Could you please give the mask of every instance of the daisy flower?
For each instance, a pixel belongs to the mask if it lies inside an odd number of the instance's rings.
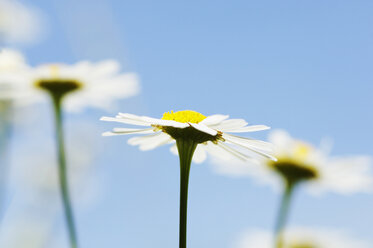
[[[268,184],[276,190],[282,187],[285,181],[297,182],[301,182],[311,194],[318,195],[328,192],[332,192],[342,194],[350,194],[362,192],[371,192],[373,185],[373,179],[371,171],[372,167],[372,157],[363,155],[329,156],[330,146],[323,144],[318,148],[307,142],[291,137],[285,130],[274,130],[269,135],[268,141],[274,145],[274,151],[273,155],[277,158],[276,162],[264,159],[258,164],[251,163],[249,166],[245,163],[235,162],[228,165],[215,161],[214,166],[216,173],[234,176],[248,176],[253,178],[261,184]]]
[[[187,203],[189,175],[192,159],[195,151],[199,148],[199,162],[205,158],[206,149],[221,157],[221,153],[226,159],[226,155],[234,156],[243,160],[251,159],[257,156],[274,159],[270,154],[271,146],[265,142],[237,136],[229,133],[241,133],[258,131],[270,128],[263,125],[248,126],[244,120],[240,119],[228,119],[228,115],[217,115],[205,116],[197,112],[189,110],[184,111],[172,112],[165,113],[161,119],[151,118],[150,117],[119,113],[115,118],[104,117],[100,120],[118,122],[124,124],[142,126],[147,128],[134,129],[136,128],[116,128],[111,132],[104,133],[105,136],[116,135],[139,134],[150,134],[145,136],[135,137],[129,139],[128,143],[132,145],[139,145],[141,150],[149,150],[165,144],[172,144],[176,142],[177,151],[180,159],[180,211],[179,248],[186,248]]]
[[[16,104],[22,103],[26,97],[27,99],[27,85],[30,81],[29,67],[26,63],[24,56],[19,52],[15,50],[9,49],[0,50],[0,101],[1,109],[5,109],[5,105]]]
[[[111,108],[114,100],[131,96],[137,94],[139,89],[137,79],[135,74],[119,74],[119,64],[115,61],[110,60],[97,63],[93,63],[86,61],[80,62],[74,65],[56,64],[42,65],[34,69],[32,77],[33,89],[35,93],[44,91],[49,94],[53,105],[56,129],[56,136],[57,140],[59,181],[64,209],[69,235],[71,248],[76,248],[78,245],[72,208],[71,206],[66,167],[62,113],[64,106],[67,110],[74,111],[80,111],[84,108],[89,106],[106,109]]]
[[[133,96],[139,93],[139,85],[137,75],[133,73],[120,73],[120,66],[118,62],[114,60],[108,60],[95,63],[84,61],[71,65],[65,64],[47,64],[36,67],[33,71],[32,81],[33,83],[35,96],[40,96],[38,89],[42,89],[67,97],[64,100],[64,107],[67,111],[74,112],[78,112],[87,107],[101,108],[107,110],[112,108],[115,100],[117,100]]]
[[[138,116],[131,114],[119,113],[115,118],[109,117],[104,117],[100,120],[117,122],[125,124],[147,127],[142,129],[124,128],[116,128],[109,132],[104,132],[104,136],[135,134],[150,134],[131,138],[127,141],[131,145],[137,145],[141,151],[151,150],[163,145],[171,144],[171,152],[178,154],[176,142],[179,138],[191,139],[198,144],[192,160],[197,163],[201,163],[206,159],[207,153],[226,161],[233,157],[237,158],[243,161],[252,160],[258,158],[266,158],[276,160],[271,154],[272,150],[272,145],[266,142],[234,135],[229,133],[242,133],[260,131],[269,129],[269,127],[264,125],[249,125],[244,119],[228,119],[229,115],[217,115],[205,116],[197,112],[189,110],[175,112],[165,113],[161,119],[157,119],[144,116]]]
[[[283,247],[286,248],[329,248],[333,247],[342,248],[368,248],[372,247],[368,243],[353,237],[344,231],[327,228],[315,228],[298,227],[294,228],[291,228],[284,234],[286,241]],[[249,248],[253,247],[258,248],[272,248],[272,238],[271,232],[263,230],[248,230],[243,233],[234,247],[237,248]]]
[[[296,187],[301,184],[308,184],[313,193],[319,193],[325,191],[330,191],[345,194],[368,191],[372,190],[373,180],[371,172],[371,158],[366,156],[334,157],[328,157],[326,149],[319,149],[306,142],[292,138],[288,133],[282,130],[272,131],[269,137],[269,141],[275,145],[274,155],[278,161],[272,161],[267,159],[261,160],[261,164],[249,166],[246,164],[230,164],[230,168],[222,164],[218,164],[218,171],[228,173],[253,175],[263,182],[281,184],[284,188],[284,190],[277,218],[275,229],[277,238],[276,247],[280,248],[284,247],[283,233],[289,212],[290,205],[293,192]]]

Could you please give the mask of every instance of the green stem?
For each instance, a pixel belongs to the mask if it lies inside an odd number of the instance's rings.
[[[11,124],[11,120],[12,106],[11,101],[2,101],[0,104],[0,215],[4,214],[4,206],[5,206],[8,177],[9,165],[9,141],[12,129]]]
[[[275,227],[275,248],[283,248],[284,243],[283,238],[283,233],[287,221],[290,208],[290,204],[295,185],[294,183],[287,182],[285,188],[285,190],[283,194],[280,206]]]
[[[58,170],[60,187],[65,216],[67,225],[70,242],[70,248],[78,248],[77,242],[77,238],[72,208],[69,194],[67,172],[66,165],[66,161],[64,145],[63,125],[61,108],[62,96],[58,95],[59,94],[53,95],[52,93],[54,109],[57,141],[58,153]]]
[[[180,162],[180,211],[179,234],[179,248],[186,248],[187,238],[187,211],[188,191],[188,187],[190,168],[192,160],[193,155],[197,145],[194,141],[186,139],[177,139],[176,142],[179,154]]]

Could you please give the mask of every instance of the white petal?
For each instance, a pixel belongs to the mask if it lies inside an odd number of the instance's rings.
[[[213,156],[215,161],[219,161],[219,160],[232,162],[233,158],[237,159],[237,158],[242,161],[247,161],[252,159],[248,156],[232,148],[220,141],[216,144],[215,144],[211,142],[207,142],[207,146],[204,147],[207,152]]]
[[[120,118],[107,117],[103,117],[99,120],[105,121],[109,121],[122,123],[134,125],[145,126],[151,126],[151,124],[143,121],[141,121],[130,119],[126,119],[119,117]]]
[[[218,130],[223,132],[233,130],[244,127],[245,126],[248,124],[245,120],[241,119],[229,119],[231,120],[226,120],[214,126],[214,128]]]
[[[187,123],[183,123],[170,120],[165,120],[154,118],[149,117],[145,116],[139,116],[131,114],[125,113],[120,113],[116,116],[118,117],[140,121],[151,124],[151,125],[170,126],[178,128],[185,128],[189,126]]]
[[[275,145],[275,146],[284,147],[293,146],[292,143],[294,143],[295,139],[292,138],[287,131],[280,129],[276,129],[272,131],[271,131],[268,137],[269,142]]]
[[[225,151],[237,158],[238,158],[244,161],[252,159],[250,157],[230,147],[226,145],[222,142],[218,142],[218,146],[224,150]]]
[[[196,149],[193,156],[193,162],[197,163],[201,163],[206,160],[207,155],[205,150],[204,147],[206,145],[200,144],[199,144]]]
[[[132,114],[126,113],[118,113],[116,117],[119,118],[128,120],[132,120],[146,123],[150,125],[159,120],[161,119],[157,119],[145,116],[140,116]]]
[[[228,139],[236,140],[239,142],[244,142],[248,145],[254,148],[269,152],[273,153],[274,151],[274,145],[268,142],[263,141],[249,138],[245,137],[242,137],[226,133],[224,133],[223,136],[224,139]]]
[[[252,141],[248,140],[238,139],[232,136],[225,136],[225,139],[226,141],[231,143],[242,147],[248,149],[253,152],[270,159],[276,161],[277,161],[277,159],[271,155],[262,151],[261,151],[255,147],[255,144],[249,143]]]
[[[185,128],[190,126],[186,123],[177,122],[172,120],[153,119],[151,120],[153,121],[152,123],[153,125],[168,126],[174,127],[177,128]]]
[[[152,133],[154,132],[154,128],[141,129],[123,128],[114,128],[112,132],[107,132],[103,133],[103,136],[123,135],[138,133],[139,134],[147,134]]]
[[[154,128],[153,127],[151,128],[141,129],[125,128],[115,128],[114,127],[113,132],[118,133],[132,133],[143,132],[147,132],[149,133],[154,132]]]
[[[170,151],[175,155],[178,155],[178,151],[176,143],[170,147]]]
[[[199,123],[204,124],[208,126],[212,125],[216,125],[220,123],[224,120],[230,117],[227,115],[220,115],[216,114],[216,115],[207,116],[207,117]]]
[[[235,129],[226,130],[226,132],[233,132],[237,133],[246,132],[252,132],[266,130],[270,129],[270,127],[263,125],[251,125],[253,126],[248,126]]]
[[[372,157],[366,156],[342,156],[340,157],[331,157],[320,169],[320,179],[318,180],[318,184],[310,185],[310,192],[314,194],[319,194],[326,191],[331,191],[342,194],[350,194],[360,192],[372,192],[373,188]]]
[[[191,126],[200,131],[208,134],[213,136],[217,135],[217,131],[208,127],[207,126],[203,124],[189,123]]]
[[[132,138],[128,140],[128,144],[133,145],[139,145],[139,149],[144,151],[146,150],[150,150],[162,145],[172,142],[173,140],[170,136],[164,133],[160,132],[155,134],[146,136],[136,137]]]

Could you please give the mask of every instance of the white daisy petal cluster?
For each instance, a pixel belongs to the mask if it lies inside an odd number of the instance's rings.
[[[0,43],[25,43],[32,42],[39,39],[42,34],[44,27],[41,16],[36,9],[26,6],[15,0],[0,0]]]
[[[285,237],[284,248],[355,248],[371,248],[372,246],[365,242],[358,239],[355,239],[343,231],[330,229],[331,228],[312,228],[298,227],[296,228],[291,228],[284,233]],[[258,248],[273,248],[273,238],[271,232],[263,230],[248,230],[242,234],[234,248],[249,248],[253,247]]]
[[[197,140],[198,145],[193,157],[193,161],[197,163],[203,162],[207,156],[207,152],[225,160],[235,157],[245,161],[253,158],[262,157],[276,160],[271,154],[272,149],[272,145],[266,142],[238,136],[229,133],[239,133],[260,131],[269,129],[269,127],[262,125],[248,126],[248,123],[242,119],[228,119],[229,115],[212,115],[206,117],[197,112],[189,110],[183,111],[165,113],[161,119],[157,119],[144,116],[140,116],[124,113],[119,113],[115,118],[107,117],[100,118],[104,121],[111,121],[126,124],[147,127],[138,129],[130,128],[114,128],[113,131],[104,133],[104,136],[136,134],[148,134],[148,135],[130,138],[127,142],[131,145],[138,145],[141,150],[150,150],[166,144],[172,144],[171,150],[174,154],[178,153],[175,142],[176,139],[180,137],[188,138]]]
[[[78,112],[87,106],[109,110],[113,106],[113,102],[116,100],[133,96],[139,93],[140,88],[137,75],[133,73],[120,73],[120,66],[118,62],[114,60],[108,60],[95,63],[84,61],[71,65],[63,64],[47,64],[36,67],[33,72],[32,78],[33,86],[35,93],[40,92],[40,90],[35,87],[35,82],[45,80],[55,83],[62,83],[68,81],[72,81],[79,84],[79,89],[72,92],[66,96],[65,105],[66,110],[73,112]]]
[[[95,63],[87,61],[82,61],[72,65],[62,64],[46,64],[38,66],[34,68],[27,65],[23,56],[20,52],[9,49],[0,50],[0,101],[12,101],[12,104],[23,105],[42,101],[47,99],[44,92],[37,85],[37,83],[44,80],[56,84],[62,84],[68,82],[73,82],[79,85],[79,89],[69,93],[64,101],[64,108],[69,111],[74,112],[82,111],[86,107],[90,107],[106,109],[112,108],[115,101],[121,99],[133,96],[139,93],[140,89],[138,77],[135,73],[121,73],[119,63],[114,60],[107,60]]]
[[[30,71],[27,65],[23,56],[20,52],[14,50],[8,49],[4,49],[0,51],[0,101],[11,101],[17,104],[24,102],[30,94],[30,92],[28,89],[28,83],[30,79]]]
[[[274,155],[278,160],[274,162],[264,159],[259,164],[235,163],[230,163],[229,166],[219,162],[214,163],[215,170],[219,173],[234,176],[249,176],[254,178],[261,183],[270,185],[277,189],[281,189],[284,179],[284,175],[290,171],[297,176],[305,176],[301,181],[307,184],[308,190],[315,195],[328,191],[343,194],[347,194],[361,192],[369,192],[373,189],[372,158],[368,156],[344,156],[332,157],[328,156],[328,151],[315,147],[308,143],[292,138],[285,130],[275,130],[270,133],[268,141],[274,145]],[[280,168],[285,164],[287,168]]]

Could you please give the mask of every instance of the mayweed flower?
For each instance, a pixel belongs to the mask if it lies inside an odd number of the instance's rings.
[[[0,50],[0,105],[4,108],[8,104],[14,105],[15,104],[19,104],[25,101],[25,99],[30,92],[27,91],[30,80],[29,68],[25,61],[24,56],[19,52],[15,50],[9,49]]]
[[[173,112],[165,113],[161,119],[150,118],[150,117],[119,113],[115,118],[104,117],[100,120],[117,122],[125,124],[144,126],[148,128],[135,129],[133,128],[116,128],[111,132],[104,133],[105,136],[115,135],[138,134],[149,134],[149,135],[131,138],[128,142],[132,145],[139,145],[141,150],[149,150],[165,144],[174,143],[176,140],[176,145],[180,160],[180,211],[179,248],[186,248],[187,212],[188,187],[190,167],[194,153],[199,147],[199,154],[205,154],[205,150],[212,151],[217,155],[226,154],[234,156],[244,160],[250,159],[254,156],[259,156],[274,159],[270,154],[271,146],[265,142],[237,136],[228,133],[232,132],[236,133],[251,132],[268,129],[269,127],[263,125],[247,126],[247,122],[241,119],[235,119],[227,120],[228,116],[224,115],[217,115],[205,116],[197,112],[189,110]],[[199,161],[204,159],[204,155]]]
[[[190,140],[198,145],[193,158],[196,163],[204,161],[206,157],[206,152],[210,153],[222,159],[228,159],[233,156],[245,161],[260,157],[276,160],[271,154],[272,148],[271,144],[263,141],[237,136],[229,133],[240,133],[260,131],[269,129],[269,127],[264,125],[256,125],[248,126],[248,123],[242,119],[228,119],[229,115],[217,115],[205,116],[197,112],[189,110],[172,112],[165,113],[161,119],[157,119],[144,116],[138,116],[130,114],[119,113],[115,118],[107,117],[102,118],[100,120],[117,122],[130,125],[147,126],[148,128],[139,129],[127,128],[115,128],[113,131],[102,134],[105,136],[135,134],[151,134],[143,136],[135,137],[128,140],[129,145],[138,145],[141,150],[150,150],[166,144],[173,144],[170,150],[177,154],[177,148],[175,141],[182,139]]]
[[[129,97],[138,93],[139,89],[138,81],[135,74],[127,73],[120,73],[119,69],[119,65],[116,61],[110,60],[94,63],[86,61],[80,62],[74,65],[57,64],[43,65],[33,68],[26,65],[22,56],[15,52],[7,52],[0,53],[0,101],[11,101],[16,98],[25,99],[30,102],[38,101],[46,96],[42,94],[47,92],[52,100],[55,117],[58,158],[58,170],[59,182],[69,234],[71,248],[77,248],[77,240],[73,215],[68,188],[68,176],[66,166],[62,113],[63,108],[72,111],[80,111],[89,106],[94,107],[107,109],[112,107],[114,100]],[[4,127],[3,122],[0,127]],[[0,149],[2,145],[0,142]]]
[[[296,227],[288,229],[284,234],[285,238],[284,248],[355,248],[370,248],[371,246],[367,242],[354,238],[345,231],[336,230],[328,228],[316,228]],[[273,244],[271,232],[263,230],[248,230],[241,234],[241,236],[234,247],[237,248],[249,248],[253,247],[258,248],[272,248]]]
[[[66,99],[64,99],[64,108],[69,111],[76,112],[83,110],[86,107],[92,107],[106,109],[110,109],[113,105],[113,101],[137,95],[139,91],[139,85],[137,76],[133,73],[120,73],[120,68],[119,63],[113,60],[107,60],[96,63],[85,61],[80,62],[73,65],[59,64],[48,64],[39,66],[34,69],[32,79],[33,85],[40,89],[46,90],[62,97],[66,95]]]
[[[237,162],[226,165],[217,161],[214,164],[216,171],[221,174],[236,176],[249,176],[262,183],[270,185],[277,189],[281,187],[284,181],[302,183],[312,194],[319,194],[325,192],[333,192],[343,194],[349,194],[361,192],[368,192],[372,190],[373,182],[373,178],[371,172],[372,159],[368,156],[359,155],[339,156],[328,156],[329,149],[322,148],[318,148],[304,141],[292,138],[285,130],[273,130],[269,136],[269,142],[274,145],[274,151],[273,155],[277,158],[277,162],[265,159],[261,160],[259,164],[249,164]]]
[[[68,186],[68,176],[66,166],[62,114],[63,107],[66,106],[67,110],[76,111],[80,111],[85,107],[91,106],[101,108],[110,108],[114,100],[131,96],[136,94],[139,88],[135,74],[119,74],[119,63],[110,60],[94,64],[90,62],[81,62],[74,65],[55,64],[51,65],[43,65],[36,68],[33,72],[33,88],[35,92],[42,92],[42,90],[48,93],[53,103],[55,118],[58,157],[59,179],[62,198],[69,235],[71,248],[78,248],[78,243],[73,214]]]
[[[284,188],[283,194],[275,226],[276,240],[276,248],[283,248],[285,243],[283,234],[289,212],[289,209],[294,188],[301,184],[308,184],[313,192],[332,191],[345,194],[351,193],[368,191],[372,189],[373,181],[372,174],[370,173],[371,159],[365,156],[345,157],[330,158],[324,150],[316,148],[310,144],[300,140],[294,139],[284,131],[274,131],[269,135],[269,140],[274,146],[274,155],[277,159],[276,161],[264,159],[258,164],[246,165],[248,164],[231,163],[229,167],[221,163],[217,162],[218,170],[226,174],[233,174],[240,175],[245,174],[256,177],[260,180],[271,184],[280,182]]]

